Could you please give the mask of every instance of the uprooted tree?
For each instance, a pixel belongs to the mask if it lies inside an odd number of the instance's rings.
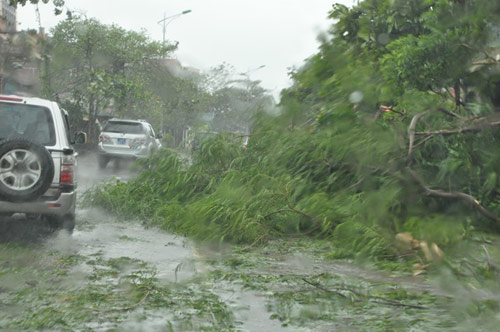
[[[393,242],[395,233],[411,231],[416,237],[444,245],[459,241],[473,226],[500,231],[500,206],[498,178],[500,168],[499,121],[500,35],[500,2],[485,0],[459,1],[455,0],[366,0],[351,8],[336,4],[329,15],[335,21],[317,53],[300,68],[291,72],[294,86],[282,91],[280,116],[261,115],[254,123],[248,150],[243,154],[217,139],[196,157],[190,168],[166,152],[152,160],[158,165],[142,173],[136,181],[105,188],[107,192],[94,202],[136,213],[146,214],[169,229],[207,239],[226,239],[255,243],[280,234],[317,234],[333,239],[341,249],[336,255],[364,254],[380,257],[394,257]]]

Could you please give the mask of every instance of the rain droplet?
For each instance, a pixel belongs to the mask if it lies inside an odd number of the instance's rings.
[[[387,45],[390,41],[390,38],[388,34],[386,33],[381,33],[383,34],[379,34],[377,39],[379,43],[383,45]]]
[[[351,93],[349,97],[349,100],[353,103],[358,103],[362,101],[364,96],[362,92],[360,91],[356,91],[352,93]]]

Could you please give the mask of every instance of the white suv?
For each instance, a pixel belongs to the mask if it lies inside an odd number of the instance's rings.
[[[160,148],[161,144],[152,127],[148,122],[141,120],[132,120],[110,119],[106,124],[99,136],[98,153],[98,163],[100,168],[105,168],[108,162],[112,159],[134,159],[142,157],[146,157],[156,150]]]
[[[60,108],[57,103],[42,99],[8,95],[0,95],[0,215],[7,216],[17,213],[23,213],[37,220],[46,220],[52,227],[63,228],[71,232],[75,226],[76,183],[74,177],[76,170],[76,155],[71,146],[69,121],[67,112]]]

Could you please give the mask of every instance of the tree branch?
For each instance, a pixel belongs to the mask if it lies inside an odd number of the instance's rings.
[[[466,127],[457,129],[447,130],[445,129],[432,132],[413,132],[414,136],[431,136],[436,135],[447,136],[462,133],[478,132],[483,130],[500,126],[500,121],[496,121],[492,122],[488,122],[483,124]]]
[[[465,118],[453,112],[447,110],[443,108],[438,108],[438,112],[439,111],[445,114],[456,118],[463,119]]]
[[[320,285],[309,281],[305,278],[302,278],[303,281],[312,286],[316,288],[325,292],[335,294],[340,296],[344,298],[347,298],[347,296],[337,291],[332,290],[325,288]]]
[[[392,112],[396,113],[402,116],[403,118],[407,115],[403,112],[398,111],[393,109],[393,105],[390,106],[380,105],[379,108],[375,114],[374,119],[375,120],[377,120],[383,113]]]
[[[404,307],[416,309],[427,309],[426,307],[418,305],[406,304],[385,298],[377,296],[371,296],[360,293],[352,289],[343,287],[342,288],[330,289],[323,287],[317,283],[313,283],[305,278],[300,278],[305,282],[310,285],[322,291],[340,296],[347,299],[347,296],[341,293],[341,290],[350,292],[358,296],[363,298],[367,298],[370,302],[380,304],[399,307]]]
[[[98,312],[106,313],[120,311],[129,311],[143,304],[150,294],[152,292],[153,288],[146,288],[146,291],[144,295],[139,302],[127,307],[121,308],[102,309],[91,307],[86,308],[86,309]]]
[[[409,126],[408,130],[409,144],[407,161],[408,165],[410,165],[413,157],[414,146],[416,131],[415,133],[415,129],[419,119],[423,116],[427,114],[432,111],[426,111],[415,115],[412,119]]]
[[[425,191],[427,195],[445,198],[453,198],[462,200],[468,203],[474,207],[481,214],[491,220],[496,222],[500,224],[500,218],[492,213],[481,205],[481,204],[477,199],[472,196],[462,192],[458,192],[454,191],[450,192],[446,192],[442,190],[429,188],[416,172],[410,169],[409,170],[410,174],[414,179]]]
[[[424,144],[424,143],[434,137],[431,135],[430,135],[420,141],[419,143],[415,144],[413,148],[415,149],[416,148],[419,146]]]
[[[262,240],[264,239],[264,237],[268,236],[268,233],[264,233],[256,239],[253,243],[246,247],[241,249],[242,253],[243,252],[247,251],[256,245]]]

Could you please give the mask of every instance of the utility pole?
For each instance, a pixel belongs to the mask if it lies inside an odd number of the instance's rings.
[[[39,27],[39,32],[40,32],[42,28],[41,17],[38,4],[37,2],[35,12],[36,12],[36,16]]]

